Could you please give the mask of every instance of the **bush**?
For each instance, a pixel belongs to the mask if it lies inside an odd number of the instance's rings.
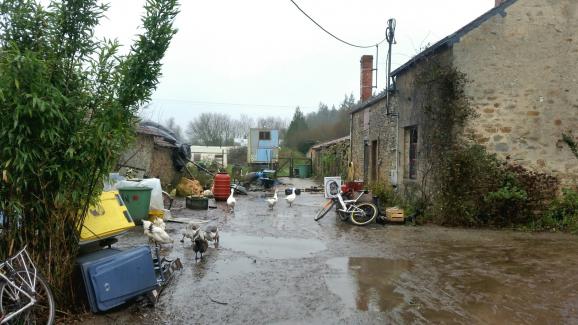
[[[489,155],[481,145],[468,145],[455,148],[442,157],[438,171],[434,176],[434,189],[432,206],[430,211],[434,222],[444,225],[465,226],[475,226],[486,222],[489,216],[480,219],[484,206],[484,197],[487,193],[497,190],[502,184],[502,172],[500,168],[500,164],[495,155]]]
[[[562,195],[554,200],[547,211],[542,218],[537,221],[534,225],[534,229],[545,229],[569,231],[573,233],[578,232],[578,192],[571,189],[562,189]]]

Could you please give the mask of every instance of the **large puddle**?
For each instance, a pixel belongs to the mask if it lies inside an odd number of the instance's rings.
[[[367,257],[331,258],[327,263],[331,271],[326,277],[326,283],[329,289],[334,293],[339,296],[345,305],[352,308],[363,311],[391,311],[404,302],[402,293],[398,291],[398,287],[396,283],[402,273],[410,271],[411,266],[411,262],[403,260],[392,260],[380,258]]]
[[[286,259],[310,257],[315,253],[325,250],[326,246],[321,241],[312,239],[288,238],[261,237],[222,233],[220,236],[221,247],[230,249],[236,251],[245,253],[252,256],[271,259]]]

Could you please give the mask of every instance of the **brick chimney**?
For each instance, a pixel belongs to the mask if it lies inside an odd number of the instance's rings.
[[[361,64],[361,70],[360,93],[360,98],[361,102],[365,102],[367,100],[372,96],[373,82],[372,78],[373,76],[373,55],[363,55],[360,62]]]
[[[495,7],[497,7],[501,5],[505,0],[495,0]]]

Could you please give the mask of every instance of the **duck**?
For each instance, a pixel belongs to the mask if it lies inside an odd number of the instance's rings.
[[[181,230],[181,232],[183,236],[181,240],[180,241],[181,243],[185,243],[184,242],[185,237],[191,239],[192,241],[195,234],[195,232],[199,229],[199,225],[196,223],[191,222],[187,224],[184,229]]]
[[[199,251],[201,255],[200,259],[202,260],[203,256],[203,254],[208,248],[208,241],[205,236],[205,232],[200,229],[197,229],[193,237],[193,250],[195,253],[195,260],[199,259],[197,258]]]
[[[231,212],[235,209],[234,208],[236,203],[236,201],[233,195],[234,193],[234,189],[231,189],[231,193],[226,202],[230,210],[228,211]]]
[[[274,209],[273,208],[276,204],[278,200],[277,194],[277,190],[275,190],[273,198],[270,198],[266,200],[270,209]]]
[[[213,225],[214,226],[209,226],[205,228],[205,238],[209,241],[214,242],[215,246],[218,246],[219,242],[219,231],[218,227]]]
[[[173,241],[169,235],[162,229],[156,226],[151,222],[147,220],[142,220],[144,233],[152,241],[157,245],[172,243]]]
[[[296,188],[292,188],[292,193],[285,198],[291,208],[293,202],[294,202],[296,198],[295,189]]]

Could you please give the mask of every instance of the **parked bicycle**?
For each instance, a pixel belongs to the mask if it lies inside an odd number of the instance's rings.
[[[55,319],[55,302],[52,293],[43,277],[41,276],[26,250],[26,246],[13,256],[0,263],[0,324],[53,324]]]
[[[317,221],[324,217],[333,207],[337,205],[337,214],[343,222],[348,220],[353,224],[361,226],[366,225],[374,221],[378,213],[378,209],[374,204],[366,202],[358,203],[358,200],[369,191],[365,190],[363,191],[358,191],[361,193],[354,199],[343,199],[343,192],[339,191],[334,198],[328,199],[323,205],[321,209],[315,216],[314,220]]]

